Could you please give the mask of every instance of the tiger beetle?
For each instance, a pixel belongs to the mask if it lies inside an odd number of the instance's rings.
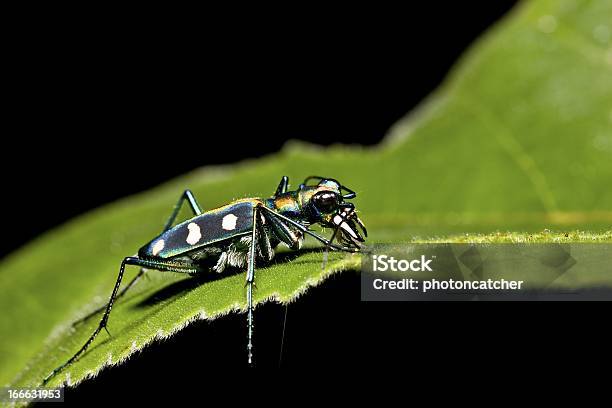
[[[108,332],[107,323],[114,303],[126,293],[146,272],[147,268],[165,272],[175,272],[193,275],[209,271],[221,273],[227,267],[246,268],[247,334],[248,365],[253,363],[253,292],[256,260],[265,263],[271,261],[275,254],[274,249],[282,243],[292,250],[299,250],[307,234],[326,246],[325,258],[329,249],[350,252],[359,252],[367,234],[366,228],[357,215],[354,204],[344,201],[356,197],[356,193],[334,179],[316,176],[307,177],[296,191],[288,191],[289,181],[285,175],[281,180],[274,195],[268,199],[254,198],[240,199],[221,207],[204,212],[190,190],[185,190],[175,206],[161,234],[142,247],[135,256],[123,258],[115,285],[107,305],[98,309],[73,324],[78,324],[104,310],[103,316],[97,328],[81,348],[68,360],[49,374],[44,380],[44,385],[54,376],[81,356],[88,348],[103,328]],[[119,292],[126,265],[141,266],[137,275]],[[194,216],[176,225],[174,223],[185,201],[189,203]],[[308,228],[314,224],[334,229],[329,240]]]

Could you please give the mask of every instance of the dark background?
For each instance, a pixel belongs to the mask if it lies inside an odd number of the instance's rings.
[[[4,213],[8,215],[1,252],[5,254],[52,227],[93,208],[153,186],[197,167],[256,157],[279,150],[287,140],[296,138],[324,145],[338,142],[376,145],[392,125],[433,91],[466,48],[513,5],[514,1],[478,2],[410,2],[395,10],[301,10],[282,17],[232,13],[208,16],[196,24],[143,19],[144,28],[126,29],[103,23],[87,31],[88,21],[79,22],[81,29],[56,28],[59,36],[33,35],[14,62],[16,89],[7,113],[13,128],[6,132],[3,163]],[[334,381],[333,371],[396,368],[411,370],[452,369],[475,362],[465,352],[486,356],[476,363],[487,368],[497,362],[507,368],[530,365],[524,353],[537,351],[544,365],[570,332],[596,330],[583,320],[572,320],[569,309],[560,313],[552,305],[456,304],[380,304],[359,302],[359,275],[348,273],[336,276],[289,307],[282,366]],[[115,400],[129,390],[135,392],[200,384],[207,393],[205,379],[233,368],[232,378],[247,392],[247,382],[261,379],[240,370],[245,368],[245,316],[231,315],[212,323],[198,322],[162,344],[154,344],[123,366],[104,370],[99,377],[67,392],[68,401]],[[270,304],[257,308],[255,344],[258,368],[277,367],[285,307]]]
[[[469,4],[436,1],[404,3],[399,9],[365,8],[302,8],[277,17],[279,10],[212,11],[197,14],[203,19],[183,22],[170,16],[162,21],[142,15],[137,22],[128,19],[119,25],[103,20],[80,20],[69,25],[58,24],[47,30],[22,30],[11,37],[16,56],[10,59],[8,81],[12,87],[5,116],[8,124],[3,141],[3,214],[10,214],[0,255],[6,254],[45,231],[77,215],[130,194],[145,190],[200,166],[233,162],[278,151],[288,139],[301,139],[324,145],[338,142],[371,145],[379,142],[391,125],[407,113],[439,85],[455,61],[474,40],[512,6],[514,1],[474,2]]]

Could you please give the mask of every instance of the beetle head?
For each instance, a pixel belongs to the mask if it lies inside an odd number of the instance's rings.
[[[338,231],[337,238],[342,244],[359,248],[367,235],[367,231],[363,223],[357,215],[354,204],[346,201],[356,197],[356,193],[334,179],[316,176],[312,176],[305,179],[298,190],[301,203],[306,217],[311,224],[318,223],[325,227],[331,228]],[[313,180],[317,184],[310,184]]]

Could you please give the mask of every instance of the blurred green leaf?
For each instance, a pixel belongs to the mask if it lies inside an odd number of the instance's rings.
[[[397,124],[382,145],[374,148],[342,147],[321,148],[294,142],[274,156],[225,167],[201,169],[159,187],[89,213],[45,235],[13,254],[0,264],[0,307],[4,310],[0,322],[0,383],[15,386],[36,386],[49,371],[75,353],[97,322],[96,318],[72,332],[69,323],[105,302],[112,288],[120,260],[157,234],[181,190],[191,187],[205,208],[212,208],[239,197],[270,195],[282,175],[289,175],[295,184],[306,175],[319,174],[337,178],[358,192],[357,206],[371,233],[371,242],[398,241],[455,233],[507,230],[537,231],[544,228],[605,230],[612,224],[612,4],[608,1],[526,1],[473,46],[442,85],[419,109]],[[167,336],[197,318],[212,318],[244,307],[243,275],[236,275],[197,285],[181,276],[151,272],[151,281],[140,283],[128,297],[116,305],[109,323],[114,338],[101,334],[87,354],[49,384],[55,385],[69,376],[74,385],[106,364],[119,362],[155,338]],[[257,302],[272,298],[287,301],[332,272],[320,270],[321,254],[309,252],[258,270]],[[335,255],[329,267],[334,270],[358,267],[358,258]]]

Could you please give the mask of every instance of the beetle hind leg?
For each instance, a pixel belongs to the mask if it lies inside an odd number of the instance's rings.
[[[105,308],[105,312],[97,328],[90,336],[81,348],[70,358],[64,363],[55,369],[43,379],[42,385],[44,386],[52,378],[79,358],[91,345],[102,329],[107,330],[107,322],[118,293],[124,273],[126,265],[133,265],[140,266],[144,268],[153,268],[161,271],[165,271],[183,273],[193,273],[198,271],[197,267],[190,264],[174,262],[166,262],[162,260],[144,259],[136,257],[125,257],[121,263],[118,276],[110,298]]]
[[[147,268],[141,267],[138,273],[116,296],[115,301],[116,301],[123,297],[128,291],[130,289],[144,276],[146,276]],[[106,305],[103,305],[76,321],[72,323],[72,327],[75,327],[85,322],[94,316],[106,309]]]
[[[194,215],[198,215],[202,213],[202,210],[197,200],[191,190],[186,189],[179,198],[178,202],[175,205],[162,231],[164,232],[170,229],[174,223],[181,209],[184,202],[188,202],[191,209]],[[142,266],[138,273],[117,295],[115,301],[123,297],[127,292],[136,283],[146,274],[146,269]],[[75,322],[71,325],[74,327],[78,326],[97,314],[105,310],[107,306],[101,306]]]

